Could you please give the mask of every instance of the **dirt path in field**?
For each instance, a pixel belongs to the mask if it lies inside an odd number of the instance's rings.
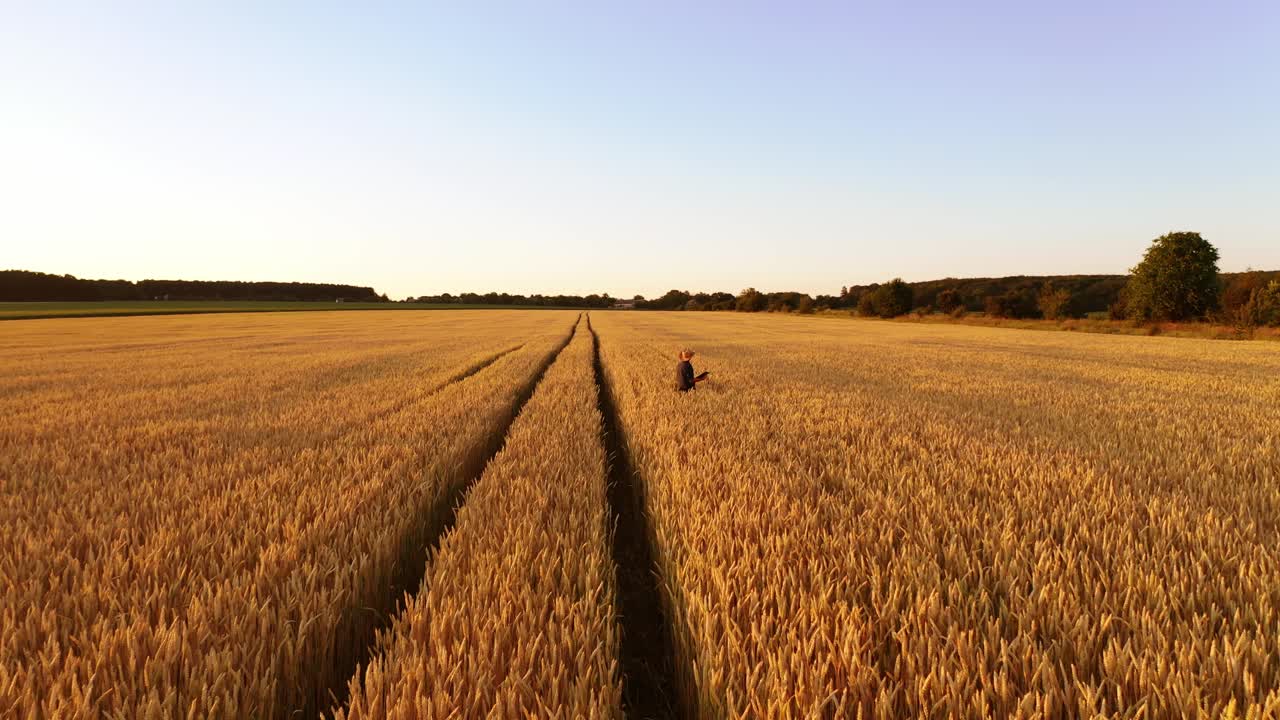
[[[688,718],[680,707],[675,684],[675,666],[670,635],[658,586],[658,570],[654,562],[642,486],[635,482],[635,474],[618,425],[612,394],[605,379],[600,357],[599,339],[587,315],[586,325],[592,335],[599,408],[603,419],[602,433],[609,464],[608,495],[614,527],[612,554],[617,571],[621,640],[621,668],[623,676],[624,710],[627,718],[635,720],[654,718]]]
[[[584,321],[581,313],[570,331],[539,367],[534,376],[515,401],[509,419],[491,436],[488,446],[476,454],[477,461],[459,469],[457,483],[423,517],[427,542],[407,546],[402,554],[404,559],[396,569],[393,582],[387,589],[385,608],[395,608],[394,612],[383,614],[365,639],[362,650],[354,657],[346,672],[337,675],[343,679],[338,687],[328,688],[326,693],[332,700],[323,713],[305,713],[306,718],[331,718],[336,709],[345,707],[349,699],[349,679],[369,663],[377,646],[377,634],[389,626],[404,608],[406,595],[414,595],[420,591],[427,568],[427,562],[456,522],[456,517],[468,490],[481,476],[486,466],[503,448],[512,425],[536,390],[547,371],[573,339]],[[504,351],[454,375],[444,385],[461,382],[485,369],[502,357],[519,349],[521,345]],[[413,533],[412,538],[422,537]]]

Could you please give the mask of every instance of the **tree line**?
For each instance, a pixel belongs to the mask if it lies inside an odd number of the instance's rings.
[[[1210,320],[1247,328],[1280,324],[1280,272],[1219,273],[1217,249],[1195,232],[1174,232],[1155,239],[1138,264],[1126,275],[1017,276],[1000,278],[945,279],[911,283],[896,278],[884,283],[842,287],[839,295],[810,295],[793,292],[764,293],[749,287],[735,296],[728,293],[692,293],[675,289],[654,300],[637,299],[636,308],[668,310],[730,310],[746,312],[789,312],[808,313],[825,310],[848,310],[864,316],[891,318],[913,313],[921,315],[944,313],[957,317],[979,312],[991,317],[1017,319],[1069,319],[1105,313],[1108,318],[1148,322]]]
[[[407,298],[404,302],[415,303],[510,306],[541,307],[606,308],[614,306],[618,301],[607,294],[593,294],[585,296],[569,295],[544,295],[536,294],[528,296],[508,293],[489,292],[484,294],[472,293],[428,295]]]
[[[943,313],[958,317],[979,312],[991,317],[1017,319],[1066,319],[1105,313],[1107,317],[1145,322],[1209,320],[1245,328],[1280,324],[1280,272],[1219,273],[1217,249],[1196,232],[1172,232],[1154,240],[1138,264],[1126,275],[1015,276],[1000,278],[946,279],[908,283],[897,277],[884,283],[842,287],[838,295],[811,295],[798,292],[763,292],[751,287],[738,293],[671,290],[658,298],[619,300],[606,293],[586,295],[525,295],[500,292],[424,295],[403,302],[447,304],[544,307],[605,308],[621,305],[643,310],[770,312],[811,313],[826,310],[848,310],[864,316],[890,318],[912,313],[923,315]],[[0,301],[190,300],[347,301],[390,302],[371,287],[320,283],[153,280],[85,280],[72,276],[12,270],[0,271]]]
[[[16,302],[33,301],[121,301],[155,300],[286,301],[315,301],[390,302],[385,295],[380,295],[371,287],[324,283],[170,280],[143,280],[139,281],[82,279],[71,275],[59,275],[19,270],[0,270],[0,301]]]

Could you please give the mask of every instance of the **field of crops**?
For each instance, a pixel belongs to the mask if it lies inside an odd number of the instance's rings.
[[[380,619],[395,608],[396,586],[415,587],[425,552],[424,540],[440,525],[460,486],[481,469],[537,375],[568,337],[578,313],[456,313],[226,315],[201,317],[29,321],[4,325],[0,390],[6,422],[0,434],[0,513],[0,716],[71,717],[289,717],[297,709],[310,716],[328,707],[329,690],[345,686]]]
[[[1280,712],[1280,354],[1272,347],[1172,339],[1120,338],[868,322],[603,315],[596,320],[606,373],[646,496],[672,624],[681,696],[690,712],[701,717],[1046,717],[1109,715],[1132,717],[1218,717],[1232,702],[1237,712]],[[671,349],[686,345],[701,351],[699,367],[722,379],[686,398],[668,392]]]
[[[1270,717],[1280,713],[1280,349],[1260,344],[721,314],[538,311],[425,311],[32,320],[0,324],[0,718],[255,718],[638,717],[660,713],[702,718],[917,717]],[[674,353],[689,346],[714,379],[688,396],[673,392]]]

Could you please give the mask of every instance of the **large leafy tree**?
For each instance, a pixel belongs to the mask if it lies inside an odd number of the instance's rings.
[[[747,288],[738,295],[735,301],[735,309],[742,312],[760,312],[765,310],[767,305],[767,298],[761,293],[754,288]]]
[[[1125,292],[1128,313],[1130,318],[1175,321],[1199,318],[1217,307],[1220,291],[1220,281],[1217,262],[1219,257],[1217,249],[1195,232],[1177,232],[1167,234],[1153,241],[1139,264],[1133,268]]]
[[[889,282],[876,288],[871,298],[876,314],[883,318],[891,318],[911,312],[914,295],[912,287],[899,278],[895,278]]]

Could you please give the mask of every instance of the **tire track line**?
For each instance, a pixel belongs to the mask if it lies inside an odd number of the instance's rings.
[[[591,325],[589,313],[585,322],[593,340],[593,361],[602,425],[602,436],[608,460],[608,496],[613,524],[612,551],[617,575],[619,624],[621,637],[620,668],[622,673],[624,710],[627,719],[688,717],[681,707],[675,681],[675,661],[667,615],[660,590],[659,571],[653,559],[652,533],[648,523],[643,483],[638,480],[619,426],[614,396],[603,372],[598,336]]]
[[[510,429],[550,367],[573,339],[582,321],[581,313],[569,333],[546,357],[531,380],[514,402],[509,416],[491,437],[488,443],[473,453],[471,460],[459,468],[455,475],[458,480],[426,511],[417,531],[409,533],[402,542],[401,560],[393,575],[394,579],[387,591],[384,608],[393,608],[392,612],[379,612],[375,609],[365,609],[377,613],[378,620],[364,639],[363,646],[347,663],[346,672],[339,673],[338,687],[329,687],[325,693],[330,699],[327,710],[319,714],[307,713],[310,718],[332,717],[336,709],[346,706],[349,699],[349,681],[359,669],[367,666],[377,648],[377,637],[405,607],[406,597],[416,596],[421,590],[427,569],[428,559],[434,555],[442,540],[453,527],[467,492],[480,477],[488,464],[505,446]],[[452,383],[462,381],[486,368],[504,356],[519,349],[522,345],[512,348],[459,373],[454,379],[444,383],[432,393]]]

